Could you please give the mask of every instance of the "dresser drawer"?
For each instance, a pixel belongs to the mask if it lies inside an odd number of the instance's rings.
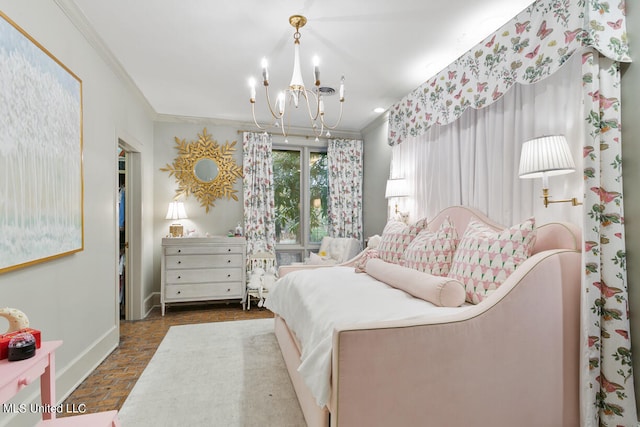
[[[223,245],[219,246],[173,246],[165,248],[165,255],[195,254],[193,255],[202,254],[242,254],[244,251],[244,246],[234,245]]]
[[[230,266],[237,267],[243,266],[243,258],[242,254],[232,254],[210,255],[201,254],[203,255],[173,255],[165,257],[165,261],[166,269],[179,269],[202,268],[214,268]]]
[[[243,278],[243,272],[241,268],[237,267],[233,268],[193,269],[180,270],[180,269],[167,270],[165,278],[167,284],[197,283],[216,282],[240,282]]]
[[[221,299],[242,298],[243,295],[242,282],[235,282],[233,283],[207,283],[197,284],[175,285],[166,285],[165,290],[165,300],[171,300],[208,299]]]

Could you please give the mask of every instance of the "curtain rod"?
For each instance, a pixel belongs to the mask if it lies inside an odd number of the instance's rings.
[[[316,135],[311,135],[299,134],[289,133],[285,136],[288,137],[303,137],[307,139],[315,139]],[[265,131],[240,130],[239,131],[238,129],[237,133],[240,134],[245,132],[258,133],[264,133]],[[320,139],[329,139],[333,138],[344,139],[344,137],[336,137],[332,136],[330,137],[324,136],[320,135],[322,136],[316,136]],[[283,136],[284,138],[284,135],[278,134],[278,136]],[[270,135],[274,136],[273,134]]]

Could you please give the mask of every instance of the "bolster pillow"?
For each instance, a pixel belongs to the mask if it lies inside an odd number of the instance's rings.
[[[413,296],[443,307],[457,307],[463,304],[465,300],[465,289],[463,284],[457,280],[446,277],[436,276],[413,269],[386,262],[380,259],[369,259],[365,268],[366,273],[378,280],[385,283],[390,286],[405,291]]]

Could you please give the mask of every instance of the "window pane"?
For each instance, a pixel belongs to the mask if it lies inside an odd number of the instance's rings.
[[[319,243],[328,232],[327,198],[328,190],[327,153],[311,152],[309,161],[310,167],[309,173],[310,177],[309,181],[310,185],[310,218],[309,241],[312,243]]]
[[[276,239],[278,244],[289,244],[300,243],[300,158],[301,154],[299,151],[273,150],[274,195],[275,203],[276,233]]]

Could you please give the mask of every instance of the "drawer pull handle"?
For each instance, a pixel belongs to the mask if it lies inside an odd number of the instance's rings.
[[[230,292],[232,290],[229,288],[228,287],[227,292]]]
[[[228,259],[227,263],[231,263],[233,261],[229,260]]]
[[[181,264],[181,261],[177,261],[177,264]]]
[[[177,276],[177,279],[181,279],[181,276]]]
[[[25,386],[29,385],[31,381],[26,377],[25,377],[18,380],[18,386]]]
[[[176,252],[181,253],[181,249],[177,249],[179,250]]]
[[[181,291],[177,291],[177,294],[181,294]]]
[[[231,252],[231,248],[228,248],[228,252]]]
[[[228,274],[227,277],[230,278],[231,278],[231,274]]]

